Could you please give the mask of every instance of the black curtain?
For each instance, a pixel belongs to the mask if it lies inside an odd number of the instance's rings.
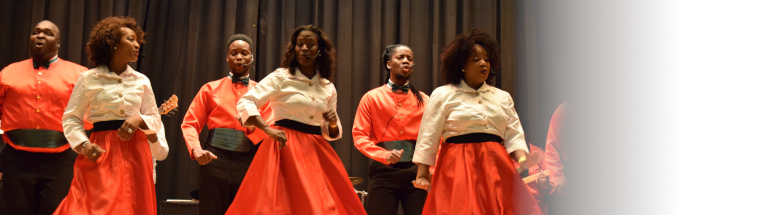
[[[171,154],[157,166],[157,200],[161,201],[170,198],[189,198],[188,192],[198,187],[198,164],[190,159],[180,128],[183,116],[192,99],[204,83],[227,76],[228,70],[225,58],[227,37],[235,33],[244,33],[253,38],[256,61],[251,72],[255,80],[259,80],[277,68],[292,30],[301,25],[314,24],[323,29],[336,48],[337,66],[336,81],[339,117],[345,123],[343,139],[331,143],[351,176],[367,178],[368,159],[354,147],[351,134],[351,126],[359,100],[365,92],[382,84],[387,75],[382,66],[381,54],[385,46],[392,44],[407,44],[414,51],[416,66],[411,81],[420,91],[430,94],[432,90],[444,83],[439,74],[439,53],[458,34],[467,33],[473,28],[480,28],[491,34],[501,46],[501,70],[497,71],[496,86],[512,93],[529,142],[543,147],[549,119],[558,102],[544,102],[551,92],[542,91],[545,75],[537,69],[534,24],[536,15],[533,2],[520,0],[443,0],[421,1],[383,0],[356,1],[346,0],[238,0],[232,1],[174,0],[110,1],[78,0],[66,1],[43,0],[23,1],[0,1],[0,33],[1,38],[0,67],[29,58],[28,35],[36,23],[44,19],[50,20],[58,25],[62,35],[61,58],[90,67],[84,47],[91,29],[96,22],[108,16],[133,16],[147,33],[139,69],[137,64],[131,65],[151,78],[158,104],[174,93],[179,97],[179,108],[177,114],[163,117]],[[355,187],[361,191],[366,188],[365,183]]]

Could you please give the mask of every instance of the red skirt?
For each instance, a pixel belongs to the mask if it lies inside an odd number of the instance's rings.
[[[435,166],[437,174],[433,176],[431,190],[427,198],[422,214],[515,214],[519,215],[534,214],[540,214],[539,208],[515,169],[506,150],[502,144],[494,142],[470,143],[453,144],[444,142],[441,146],[440,153]]]
[[[366,214],[341,161],[334,150],[322,136],[305,133],[279,126],[274,127],[286,133],[287,140],[286,146],[279,150],[278,143],[269,137],[264,139],[250,166],[235,198],[225,214]]]
[[[108,131],[93,132],[90,137],[91,144],[96,144],[107,151],[95,162],[88,160],[84,155],[79,155],[76,159],[73,171],[74,175],[69,193],[62,201],[54,214],[68,215],[73,214],[157,214],[155,191],[153,180],[153,168],[152,157],[147,139],[143,132],[136,132],[130,141],[122,141],[118,138],[116,130]]]

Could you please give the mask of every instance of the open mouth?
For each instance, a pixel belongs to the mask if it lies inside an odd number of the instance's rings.
[[[411,71],[412,69],[413,68],[409,65],[402,65],[404,66],[400,69],[407,71]]]
[[[40,40],[37,41],[34,43],[35,47],[42,47],[46,44],[42,41],[38,41]]]
[[[481,73],[484,74],[488,74],[489,72],[489,70],[485,69],[481,70]]]

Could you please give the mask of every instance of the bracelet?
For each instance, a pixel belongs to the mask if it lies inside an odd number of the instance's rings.
[[[332,128],[337,128],[338,126],[338,124],[332,125],[329,123],[329,127]]]
[[[81,145],[82,148],[81,149],[82,152],[79,154],[84,154],[85,148],[87,145],[88,143],[89,145],[89,141],[84,141]]]
[[[521,163],[520,164],[526,160],[526,156],[522,156],[524,157],[520,157],[517,161],[517,163]]]

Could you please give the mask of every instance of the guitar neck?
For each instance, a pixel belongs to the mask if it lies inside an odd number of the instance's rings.
[[[548,176],[548,170],[542,170],[542,171],[532,175],[522,178],[523,182],[527,184],[528,183],[536,180],[542,177]]]

